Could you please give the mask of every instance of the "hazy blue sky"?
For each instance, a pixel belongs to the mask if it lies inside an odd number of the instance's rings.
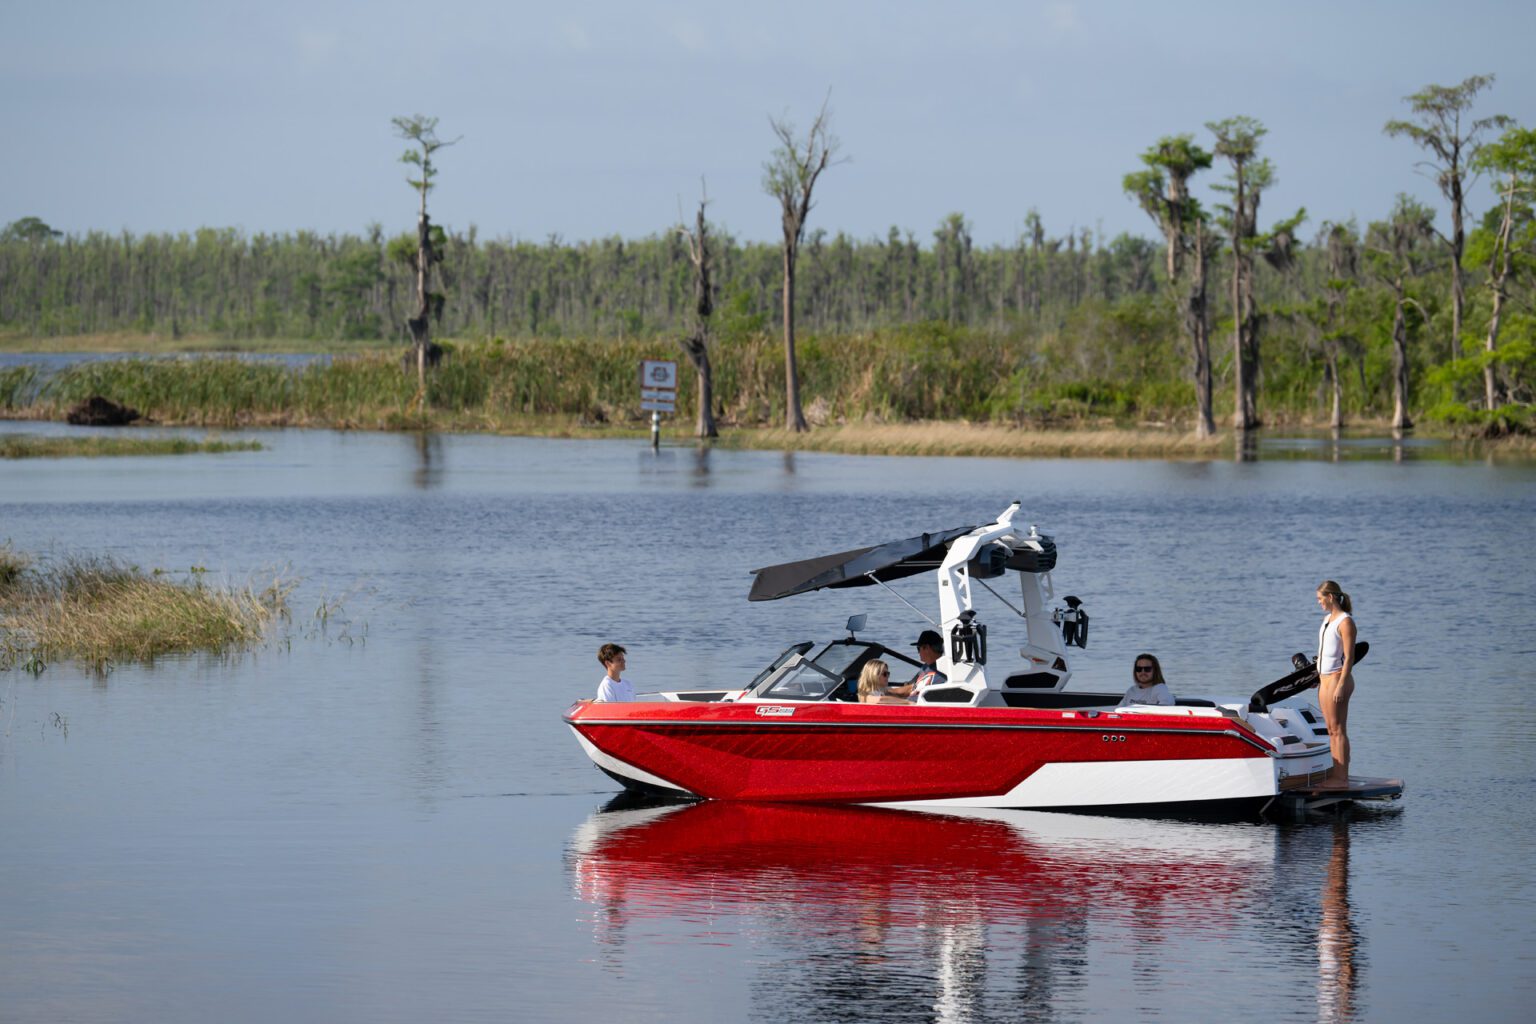
[[[769,114],[807,124],[828,91],[846,163],[826,173],[809,225],[866,239],[899,225],[925,241],[947,212],[962,211],[981,244],[1013,241],[1032,206],[1055,235],[1074,227],[1152,234],[1151,225],[1119,188],[1140,153],[1162,135],[1189,131],[1209,145],[1204,123],[1242,113],[1264,121],[1280,184],[1265,196],[1262,224],[1307,206],[1309,235],[1324,218],[1379,219],[1400,190],[1441,204],[1410,143],[1383,137],[1382,123],[1407,112],[1401,97],[1430,83],[1454,84],[1475,73],[1499,76],[1477,110],[1536,122],[1536,2],[1446,2],[883,2],[453,2],[93,2],[0,0],[0,122],[10,126],[0,177],[0,224],[32,214],[63,230],[176,231],[218,225],[265,232],[409,230],[414,216],[390,116],[418,112],[439,116],[442,135],[463,140],[440,154],[434,218],[450,228],[527,239],[646,235],[668,227],[708,181],[712,218],[742,238],[776,238],[776,206],[760,191],[761,164],[772,148]]]

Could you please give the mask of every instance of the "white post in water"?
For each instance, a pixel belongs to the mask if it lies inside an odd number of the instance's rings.
[[[641,360],[641,410],[651,410],[651,445],[654,450],[659,450],[659,412],[675,412],[678,381],[676,361],[667,360]]]

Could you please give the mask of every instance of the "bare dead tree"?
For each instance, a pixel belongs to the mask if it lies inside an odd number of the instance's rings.
[[[430,345],[430,320],[435,301],[442,302],[431,290],[431,268],[442,260],[442,253],[436,246],[427,208],[427,196],[437,172],[432,160],[433,154],[439,149],[455,144],[459,139],[444,141],[437,137],[438,118],[418,114],[410,117],[398,116],[391,119],[398,137],[413,143],[414,147],[405,151],[399,161],[418,167],[418,178],[407,178],[407,183],[419,193],[419,207],[416,254],[412,263],[416,278],[416,312],[405,322],[413,344],[418,377],[418,403],[425,401],[425,376]]]
[[[801,406],[794,331],[794,306],[796,262],[812,200],[814,187],[821,174],[831,165],[839,147],[839,141],[830,134],[830,110],[824,101],[809,131],[801,137],[788,120],[770,118],[770,125],[779,143],[769,160],[764,163],[763,189],[779,201],[783,242],[783,286],[782,299],[786,381],[786,430],[804,433],[808,428]]]
[[[1420,164],[1432,173],[1435,181],[1450,205],[1452,231],[1449,237],[1435,231],[1450,252],[1452,275],[1452,330],[1449,352],[1452,360],[1461,358],[1461,337],[1465,296],[1465,280],[1462,263],[1465,246],[1465,194],[1471,164],[1476,155],[1481,134],[1489,129],[1501,129],[1511,122],[1503,114],[1474,120],[1467,117],[1478,93],[1494,84],[1494,75],[1475,75],[1452,87],[1431,85],[1403,99],[1410,107],[1416,120],[1393,120],[1386,123],[1383,132],[1392,137],[1406,136],[1435,157]]]
[[[709,348],[712,337],[712,316],[714,309],[714,294],[712,257],[705,213],[708,202],[706,193],[702,191],[693,228],[681,222],[676,229],[685,241],[694,270],[694,313],[691,331],[678,342],[696,370],[698,390],[696,437],[713,439],[719,435],[713,414],[713,384]]]

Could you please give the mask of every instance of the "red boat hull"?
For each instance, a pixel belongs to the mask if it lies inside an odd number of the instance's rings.
[[[598,764],[621,778],[656,781],[681,793],[710,799],[865,803],[962,804],[984,806],[1072,806],[1272,796],[1275,783],[1267,745],[1239,722],[1217,716],[1127,714],[1025,709],[812,703],[771,705],[752,703],[580,703],[564,716]]]

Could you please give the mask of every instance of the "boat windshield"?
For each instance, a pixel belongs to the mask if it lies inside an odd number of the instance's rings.
[[[855,686],[859,671],[871,657],[886,657],[895,669],[902,661],[920,668],[918,662],[878,644],[849,639],[831,642],[809,661],[804,656],[813,645],[807,642],[788,649],[767,669],[760,673],[749,688],[761,698],[811,700],[834,699],[856,700]]]
[[[871,655],[878,653],[878,649],[868,644],[839,641],[830,644],[814,660],[815,664],[824,670],[841,678],[847,678],[850,674],[849,669],[857,663],[861,668],[863,662]]]
[[[760,684],[797,655],[802,656],[815,646],[813,641],[806,641],[787,648],[767,667],[758,673],[743,689],[749,691],[756,689]]]
[[[791,659],[783,664],[779,670],[773,673],[761,691],[761,696],[770,699],[823,700],[843,683],[842,677],[820,667],[816,663],[804,660],[802,653],[796,652]]]

